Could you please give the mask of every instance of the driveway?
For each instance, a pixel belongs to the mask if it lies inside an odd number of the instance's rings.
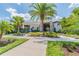
[[[36,38],[30,38],[30,40],[12,49],[8,51],[1,55],[2,56],[45,56],[46,54],[46,45],[44,41],[40,41],[35,39]]]
[[[12,49],[8,51],[1,55],[4,56],[45,56],[46,54],[47,41],[79,41],[79,39],[76,39],[64,36],[61,35],[59,38],[55,38],[41,37],[30,37],[28,36],[24,37],[14,36],[12,37],[21,38],[25,38],[30,39],[28,41]]]

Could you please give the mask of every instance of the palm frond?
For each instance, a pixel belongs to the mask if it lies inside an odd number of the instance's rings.
[[[55,10],[56,6],[55,4],[43,3],[33,3],[32,5],[33,9],[29,12],[32,17],[31,19],[34,18],[32,19],[39,18],[43,18],[42,20],[46,20],[44,18],[46,18],[49,16],[52,17],[56,15],[56,8]],[[37,16],[38,16],[38,17],[37,18]]]

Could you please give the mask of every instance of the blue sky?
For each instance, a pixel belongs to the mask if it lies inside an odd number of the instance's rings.
[[[21,3],[22,4],[18,3],[19,4],[15,3],[0,3],[0,17],[1,21],[3,19],[8,19],[6,20],[12,19],[10,17],[14,15],[19,15],[24,17],[28,19],[30,19],[27,17],[30,17],[28,13],[29,10],[31,9],[29,5],[31,4],[27,4],[23,3],[25,4]],[[79,4],[75,4],[65,3],[57,3],[54,5],[58,6],[56,7],[57,13],[56,17],[66,17],[70,15],[73,9],[73,7],[76,7],[77,6],[78,8]]]
[[[58,3],[60,4],[56,4],[57,8],[57,15],[62,17],[66,17],[69,16],[72,10],[72,9],[69,8],[69,5],[71,4],[63,3]]]

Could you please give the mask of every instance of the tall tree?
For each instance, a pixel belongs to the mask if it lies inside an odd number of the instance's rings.
[[[0,22],[0,41],[2,38],[3,34],[7,32],[7,31],[10,32],[14,30],[14,27],[7,21],[3,20],[1,21]]]
[[[14,24],[13,25],[17,28],[17,34],[21,33],[20,32],[20,28],[23,24],[24,20],[23,17],[17,16],[13,16],[13,20],[10,21]]]
[[[31,19],[35,19],[39,20],[39,18],[41,22],[40,23],[40,29],[43,33],[44,29],[44,25],[43,27],[44,23],[44,20],[48,19],[49,17],[53,17],[56,13],[55,7],[56,8],[55,4],[43,3],[35,3],[31,5],[33,6],[31,7],[33,7],[31,11],[30,12],[31,17],[32,15]]]
[[[60,22],[60,23],[62,27],[62,31],[65,33],[69,33],[79,29],[79,19],[75,16],[70,16],[66,18],[62,18]]]
[[[75,7],[77,8],[74,8],[71,15],[74,16],[79,16],[79,7]]]

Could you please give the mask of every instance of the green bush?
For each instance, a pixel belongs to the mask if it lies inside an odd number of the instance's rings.
[[[23,38],[19,39],[15,39],[17,40],[12,43],[8,44],[5,46],[0,48],[0,54],[1,54],[17,46],[21,44],[27,40],[25,39],[21,39]]]
[[[29,35],[32,36],[40,36],[51,37],[58,37],[57,33],[51,32],[30,32]]]
[[[47,37],[58,37],[57,33],[53,32],[46,32],[43,34]]]
[[[14,36],[24,36],[25,34],[26,33],[22,33],[18,32],[20,33],[13,33]]]
[[[29,35],[32,36],[40,36],[44,33],[40,32],[30,32]]]

